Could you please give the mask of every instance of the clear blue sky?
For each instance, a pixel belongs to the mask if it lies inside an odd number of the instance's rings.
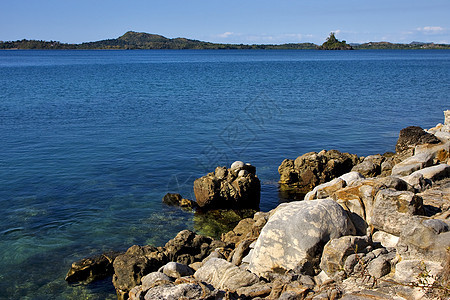
[[[350,42],[386,41],[407,43],[414,41],[450,43],[450,0],[380,0],[376,1],[360,0],[230,0],[226,1],[206,0],[87,0],[0,0],[0,40],[37,39],[76,43],[119,37],[128,30],[160,34],[170,38],[183,37],[213,42],[230,43],[270,43],[305,42],[322,43],[331,31],[335,31],[338,38]]]

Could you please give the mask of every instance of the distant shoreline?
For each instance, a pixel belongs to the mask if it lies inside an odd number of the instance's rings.
[[[438,50],[450,50],[450,46],[447,48],[372,48],[368,49],[366,48],[347,50],[334,50],[312,49],[303,49],[299,48],[293,49],[280,48],[278,49],[274,48],[266,49],[239,49],[235,48],[225,49],[155,49],[151,48],[145,49],[118,49],[108,48],[76,49],[60,49],[56,48],[52,49],[40,48],[0,48],[0,51],[147,51],[151,50],[164,51],[168,50],[171,51],[204,51],[202,50],[211,51],[231,51],[235,50],[258,51],[314,51],[318,50],[323,51],[345,51],[362,50],[360,51],[375,50],[380,51],[387,50],[405,50],[409,51]]]
[[[14,41],[0,41],[0,50],[332,50],[330,49],[323,49],[322,46],[312,43],[288,43],[276,45],[272,44],[226,44],[206,42],[202,41],[183,38],[169,38],[159,35],[129,31],[118,38],[75,44],[63,43],[56,41],[30,40],[25,39]],[[412,50],[435,49],[450,49],[450,44],[442,44],[415,42],[404,44],[385,42],[369,42],[361,44],[352,43],[348,44],[353,50],[367,50],[371,49],[378,50],[382,49],[397,50]]]

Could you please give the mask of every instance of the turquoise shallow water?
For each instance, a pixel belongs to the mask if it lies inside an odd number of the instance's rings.
[[[161,198],[167,192],[178,192],[193,199],[192,181],[220,165],[228,165],[237,159],[255,164],[262,183],[261,210],[270,210],[281,201],[277,189],[277,167],[284,158],[294,158],[306,152],[333,148],[363,155],[393,151],[399,130],[411,124],[429,128],[444,120],[442,111],[449,108],[450,80],[450,51],[353,51],[347,52],[293,51],[0,51],[0,280],[0,299],[70,299],[115,297],[109,280],[90,286],[67,286],[64,276],[73,260],[114,249],[125,249],[134,243],[161,245],[183,228],[199,229],[198,220],[192,214],[161,205]]]

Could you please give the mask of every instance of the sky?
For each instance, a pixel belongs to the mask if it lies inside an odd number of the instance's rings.
[[[50,40],[71,43],[78,43],[119,37],[129,30],[158,34],[171,38],[180,37],[220,43],[271,44],[312,42],[318,44],[323,43],[330,32],[335,32],[338,39],[353,43],[360,43],[372,41],[386,41],[402,43],[409,43],[413,41],[443,43],[450,43],[450,0],[380,0],[376,1],[360,0],[232,0],[225,1],[207,0],[31,0],[0,0],[0,40],[5,41],[24,39]]]

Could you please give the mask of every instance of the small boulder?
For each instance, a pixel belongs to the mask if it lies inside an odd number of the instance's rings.
[[[163,202],[164,203],[171,206],[178,206],[181,201],[182,197],[180,194],[176,193],[167,193],[163,198],[162,200]]]
[[[256,240],[254,239],[245,239],[239,243],[234,251],[231,262],[236,265],[239,266],[241,263],[243,258],[248,254],[250,249],[250,245]]]
[[[429,180],[433,182],[436,181],[446,178],[450,177],[450,165],[446,164],[441,164],[429,167],[416,171],[410,175],[405,178],[401,178],[404,180],[408,182],[414,180],[412,180],[415,176],[419,176],[422,175],[422,176],[425,180]]]
[[[369,274],[376,278],[380,278],[390,273],[391,269],[391,264],[389,260],[383,255],[380,256],[372,260],[367,266],[367,270]]]
[[[232,164],[232,168],[228,169],[221,167],[216,168],[215,173],[210,173],[194,181],[194,192],[198,205],[203,209],[242,209],[247,208],[258,209],[260,201],[260,191],[261,187],[260,182],[256,174],[256,169],[252,166],[239,161]]]
[[[266,213],[262,212],[258,212],[254,214],[253,218],[246,218],[240,221],[234,228],[234,229],[222,235],[221,240],[227,244],[237,245],[242,241],[246,239],[256,239],[269,218],[270,212]]]
[[[399,237],[388,233],[383,231],[377,231],[373,234],[372,238],[373,242],[375,242],[380,243],[383,247],[388,248],[392,247],[396,247],[397,244],[399,240]]]
[[[176,299],[184,299],[189,300],[206,299],[215,298],[215,290],[211,289],[204,285],[200,285],[199,283],[182,283],[177,285],[171,284],[163,285],[159,285],[152,288],[147,291],[144,298],[146,300],[165,299],[169,300]]]
[[[202,235],[199,235],[189,230],[184,230],[179,232],[176,237],[166,243],[165,248],[165,253],[170,261],[177,262],[183,264],[188,265],[197,261],[201,261],[209,255],[215,248],[224,246],[224,243],[210,238]]]
[[[240,170],[245,166],[244,162],[240,161],[234,161],[236,162],[232,163],[230,167],[231,171],[236,172],[239,170]]]
[[[372,155],[365,157],[363,161],[352,168],[352,171],[357,172],[361,174],[366,177],[374,177],[381,174],[381,166],[384,161],[385,158],[379,154],[375,155]]]
[[[227,290],[234,293],[237,289],[244,287],[251,286],[259,282],[259,279],[256,275],[244,270],[225,260],[217,258],[211,258],[206,261],[201,268],[200,268],[195,272],[194,277],[198,280],[206,282],[212,285],[217,289]]]
[[[419,258],[441,262],[445,261],[448,254],[446,249],[450,249],[450,239],[449,222],[444,220],[423,218],[415,222],[411,222],[405,227],[401,233],[397,248],[399,249],[399,252],[403,257],[416,259]]]
[[[434,154],[430,152],[423,152],[410,157],[395,165],[392,169],[392,176],[406,176],[416,171],[432,165],[433,164]]]
[[[169,262],[160,269],[161,272],[168,276],[172,278],[178,278],[186,276],[189,276],[194,274],[194,272],[189,266],[175,262]]]
[[[346,186],[349,186],[358,181],[365,179],[365,177],[361,174],[357,172],[352,171],[352,172],[347,173],[340,176],[339,178],[344,180],[346,182]]]
[[[317,186],[310,192],[305,195],[305,199],[303,200],[323,199],[327,198],[331,196],[337,191],[345,187],[346,185],[346,181],[340,178],[335,178],[329,182],[321,184]]]
[[[335,273],[343,269],[347,257],[353,254],[358,253],[365,250],[364,249],[368,246],[373,244],[368,236],[344,236],[339,238],[330,240],[325,246],[323,251],[321,260],[320,264],[320,268],[327,273],[328,276],[333,277]]]
[[[415,283],[419,283],[419,279],[421,278],[420,273],[427,272],[429,276],[427,279],[429,282],[429,284],[433,284],[435,277],[441,272],[443,268],[440,263],[431,261],[423,260],[412,259],[408,260],[403,260],[396,264],[395,269],[395,275],[394,279],[398,282],[405,284]]]

